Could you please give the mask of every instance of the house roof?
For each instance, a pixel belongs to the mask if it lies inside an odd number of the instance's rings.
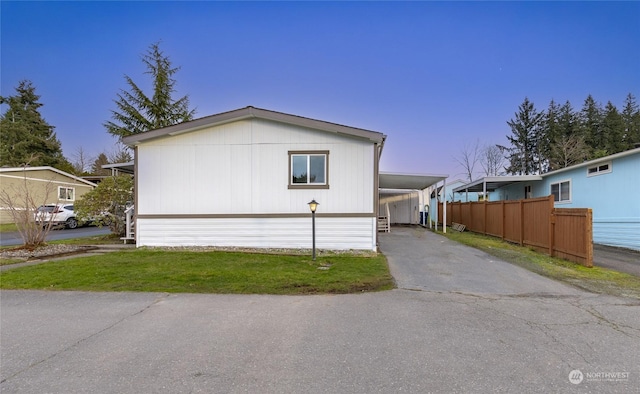
[[[633,149],[621,152],[611,155],[592,160],[564,168],[546,173],[541,175],[544,177],[572,170],[577,168],[590,166],[599,163],[609,161],[631,155],[636,154],[640,154],[640,148]]]
[[[0,173],[6,173],[28,171],[39,171],[48,170],[73,179],[77,181],[88,185],[93,187],[98,186],[94,183],[86,180],[66,172],[62,171],[50,166],[39,166],[35,167],[6,167],[0,168]]]
[[[379,172],[379,189],[392,189],[415,190],[422,190],[439,182],[446,179],[448,175],[411,174],[395,173]]]
[[[190,121],[142,133],[129,136],[122,139],[123,143],[129,146],[133,146],[149,140],[171,136],[194,131],[205,128],[245,119],[255,118],[269,120],[319,130],[326,132],[331,132],[368,140],[372,142],[382,144],[387,136],[378,132],[312,119],[249,106],[248,107],[204,117]]]
[[[485,191],[490,192],[513,183],[520,182],[543,180],[541,175],[525,175],[523,176],[507,176],[485,177],[453,189],[453,192],[481,192]]]
[[[633,149],[574,165],[540,175],[510,176],[485,177],[453,189],[454,192],[463,192],[467,191],[472,192],[482,192],[486,182],[486,191],[490,192],[516,182],[538,181],[548,176],[572,170],[577,168],[586,167],[599,163],[609,161],[623,157],[636,154],[640,154],[640,148]]]

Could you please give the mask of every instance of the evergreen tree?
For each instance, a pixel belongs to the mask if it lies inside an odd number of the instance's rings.
[[[111,170],[102,168],[102,165],[109,164],[109,161],[105,153],[100,153],[93,163],[91,167],[91,173],[94,175],[107,175],[105,176],[111,175]]]
[[[578,119],[569,101],[566,101],[564,105],[560,108],[558,118],[558,133],[555,137],[551,147],[551,155],[550,159],[549,170],[555,170],[584,162],[589,156],[589,149],[579,129]]]
[[[36,94],[35,88],[29,80],[19,81],[15,96],[0,97],[0,104],[8,104],[8,109],[0,118],[0,164],[14,167],[27,165],[34,166],[51,166],[67,172],[74,172],[72,165],[64,158],[60,143],[54,131],[54,127],[48,124],[40,114],[39,109],[42,105],[39,101],[40,96]]]
[[[626,98],[624,104],[624,108],[621,114],[623,119],[625,129],[623,139],[628,150],[636,147],[636,144],[640,144],[640,110],[635,98],[630,92]]]
[[[196,110],[189,110],[189,101],[188,94],[176,100],[172,98],[175,88],[176,81],[173,77],[180,67],[172,67],[169,57],[164,55],[157,44],[152,44],[142,60],[148,70],[144,73],[152,76],[153,93],[151,97],[147,96],[137,84],[130,77],[125,75],[125,79],[130,88],[130,91],[121,90],[114,101],[118,110],[112,110],[112,121],[107,121],[104,125],[109,133],[120,138],[164,127],[191,120]]]
[[[606,138],[602,129],[602,125],[603,111],[599,103],[596,102],[590,94],[585,101],[582,109],[580,113],[580,118],[581,132],[587,144],[591,150],[591,158],[595,158],[605,156],[608,154],[606,150]]]
[[[540,113],[534,108],[534,104],[525,98],[524,102],[518,107],[519,111],[515,114],[515,118],[507,122],[511,129],[512,135],[507,137],[512,146],[509,150],[508,159],[510,164],[506,169],[508,174],[521,175],[527,175],[539,173],[541,166],[541,159],[539,155],[540,150],[541,124],[544,113]]]
[[[605,147],[608,154],[618,153],[627,149],[626,142],[624,141],[625,127],[623,118],[620,114],[615,106],[609,101],[606,106],[604,112],[604,116],[602,122],[602,133],[604,137]]]
[[[558,122],[561,135],[566,137],[573,136],[578,136],[582,137],[580,134],[579,121],[578,117],[573,108],[570,102],[567,100],[560,110]]]
[[[547,110],[542,116],[537,143],[538,148],[537,151],[539,158],[539,167],[540,173],[548,171],[552,157],[552,148],[554,143],[562,134],[560,122],[561,111],[561,107],[552,99]]]

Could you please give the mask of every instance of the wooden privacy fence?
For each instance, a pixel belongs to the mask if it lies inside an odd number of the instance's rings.
[[[507,241],[534,248],[545,253],[579,263],[588,267],[593,267],[592,220],[592,211],[588,208],[554,208],[554,197],[550,196],[541,198],[488,202],[484,201],[463,203],[459,202],[447,203],[447,225],[458,223],[465,225],[467,230],[500,238]],[[438,218],[441,223],[443,216],[443,203],[438,203]]]

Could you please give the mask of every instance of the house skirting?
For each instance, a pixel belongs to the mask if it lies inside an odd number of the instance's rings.
[[[312,222],[310,213],[307,217],[249,217],[227,218],[195,218],[139,217],[136,222],[136,246],[166,247],[199,246],[310,249],[312,245]],[[316,221],[316,248],[334,250],[376,250],[376,220],[375,216],[351,217],[327,217],[317,216]]]
[[[594,243],[631,249],[640,251],[640,218],[597,218],[593,217],[593,241]]]

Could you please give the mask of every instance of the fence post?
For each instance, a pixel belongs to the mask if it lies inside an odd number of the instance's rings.
[[[552,258],[555,254],[555,247],[554,243],[555,237],[555,228],[556,218],[555,213],[554,200],[553,195],[550,195],[548,201],[549,201],[550,209],[549,232],[549,254]]]
[[[519,238],[521,247],[522,246],[524,246],[524,221],[525,223],[524,216],[524,200],[519,200],[520,214],[520,234]]]
[[[505,212],[505,202],[503,199],[501,202],[501,210],[502,220],[501,235],[501,239],[504,240],[505,228],[506,213]]]
[[[556,217],[554,212],[552,211],[550,215],[549,226],[549,254],[552,258],[555,254],[555,247],[554,243],[555,235],[555,229]]]
[[[592,233],[593,229],[592,220],[592,208],[588,208],[586,215],[586,224],[587,228],[585,232],[585,244],[587,247],[586,254],[586,258],[585,265],[588,267],[593,267],[593,248]]]
[[[486,235],[487,217],[487,202],[485,199],[483,202],[483,234]]]

